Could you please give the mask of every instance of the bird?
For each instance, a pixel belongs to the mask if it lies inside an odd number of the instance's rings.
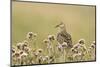
[[[72,42],[72,38],[70,34],[66,31],[66,27],[64,23],[62,21],[61,23],[55,26],[55,28],[59,28],[58,32],[59,31],[57,34],[56,39],[60,45],[61,44],[64,42],[66,42],[68,46],[68,47],[72,48],[73,47]]]

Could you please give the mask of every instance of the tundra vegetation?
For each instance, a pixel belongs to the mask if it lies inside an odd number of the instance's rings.
[[[43,47],[38,47],[38,46],[36,42],[38,42],[37,39],[38,35],[37,34],[32,32],[28,32],[25,38],[26,39],[15,44],[17,45],[13,46],[12,47],[12,65],[22,65],[37,64],[42,64],[57,63],[71,62],[82,61],[95,60],[95,41],[92,42],[89,47],[86,47],[85,42],[85,40],[84,39],[80,39],[75,45],[74,44],[72,48],[68,49],[68,46],[66,42],[64,42],[61,44],[58,43],[56,39],[56,36],[54,35],[48,35],[41,43],[42,46],[45,46]]]
[[[59,63],[83,61],[92,61],[96,60],[95,57],[95,44],[96,46],[95,39],[95,7],[93,6],[77,6],[79,5],[57,4],[40,3],[32,2],[28,2],[12,1],[12,41],[11,55],[12,59],[12,65],[21,65],[40,64],[44,64]],[[66,40],[66,36],[60,37],[61,33],[59,33],[59,37],[57,32],[62,32],[60,30],[62,30],[63,33],[64,34],[63,30],[65,30],[69,33],[67,35],[71,34],[71,39],[69,36]],[[58,25],[62,21],[65,25]],[[55,27],[57,24],[57,28],[55,28]],[[59,31],[58,28],[59,28],[60,28]],[[65,39],[62,38],[65,37]],[[69,47],[70,44],[70,49]]]

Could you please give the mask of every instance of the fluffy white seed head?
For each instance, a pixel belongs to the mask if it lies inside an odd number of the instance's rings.
[[[30,43],[26,40],[23,41],[24,45],[28,45]]]
[[[46,59],[49,60],[49,56],[45,56]]]
[[[29,55],[25,52],[22,52],[21,55],[21,57],[27,57]]]
[[[14,53],[13,57],[20,58],[20,54],[21,55],[19,51],[18,51]]]
[[[61,44],[63,48],[66,48],[68,46],[66,42],[64,42]]]
[[[55,40],[55,36],[53,35],[48,35],[48,39],[51,41]]]
[[[33,56],[37,57],[38,55],[38,53],[36,49],[33,49],[32,52]]]
[[[46,44],[47,48],[52,48],[52,46],[50,40],[46,39],[42,41]]]
[[[47,62],[49,60],[49,56],[45,56],[42,58],[43,62]]]
[[[33,32],[28,32],[27,35],[27,39],[32,39],[33,36]]]
[[[35,33],[32,35],[35,37],[37,37],[37,34]]]
[[[23,50],[27,47],[29,46],[29,42],[25,40],[24,40],[22,44],[22,50]]]
[[[33,55],[36,57],[40,56],[43,52],[43,49],[38,49],[36,50],[37,49],[33,50]]]
[[[76,53],[78,53],[78,50],[74,48],[71,48],[71,52]]]
[[[82,53],[75,53],[74,55],[73,53],[73,58],[80,57],[82,56]]]
[[[31,40],[35,38],[36,36],[37,38],[37,34],[32,32],[28,32],[26,38]]]
[[[24,43],[17,43],[16,47],[17,45],[17,49],[21,49],[20,50],[22,49],[22,44]]]
[[[12,48],[12,53],[15,53],[16,51],[16,50],[13,46]]]
[[[95,45],[96,45],[95,41],[94,40],[92,44]]]
[[[95,41],[93,41],[93,44],[95,44]]]
[[[43,51],[43,49],[38,49],[37,52],[42,53]]]
[[[85,39],[81,39],[77,42],[80,44],[85,44]]]
[[[27,53],[29,53],[31,49],[28,47],[24,47],[24,48],[23,52],[24,51]]]
[[[91,50],[93,48],[94,50],[96,43],[95,45],[95,41],[94,40],[91,44],[91,48],[90,46]]]
[[[82,52],[83,53],[87,51],[87,49],[85,45],[85,40],[84,39],[80,39],[78,43],[74,45],[72,49],[70,50],[74,53]]]
[[[49,40],[48,39],[44,39],[43,42],[47,44],[48,42],[49,44]]]

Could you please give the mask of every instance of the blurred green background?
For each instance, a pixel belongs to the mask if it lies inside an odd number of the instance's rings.
[[[62,21],[63,22],[66,24],[66,28],[69,34],[70,32],[71,36],[72,34],[73,44],[77,43],[78,40],[82,38],[84,38],[86,40],[86,44],[87,46],[91,44],[90,43],[94,40],[95,40],[95,7],[93,6],[85,6],[69,5],[54,4],[38,3],[22,2],[14,2],[16,1],[12,2],[12,44],[15,45],[16,45],[16,43],[23,41],[25,39],[26,35],[28,32],[32,32],[37,33],[37,43],[38,47],[44,46],[41,44],[44,39],[49,35],[47,34],[56,34],[58,30],[59,29],[53,28]]]

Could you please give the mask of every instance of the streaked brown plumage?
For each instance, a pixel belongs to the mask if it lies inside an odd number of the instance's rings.
[[[61,44],[64,42],[66,42],[68,46],[69,47],[73,47],[72,44],[72,38],[70,34],[66,31],[66,27],[65,27],[64,23],[61,23],[55,27],[59,27],[60,29],[60,30],[57,34],[57,38],[56,36],[57,41]]]

